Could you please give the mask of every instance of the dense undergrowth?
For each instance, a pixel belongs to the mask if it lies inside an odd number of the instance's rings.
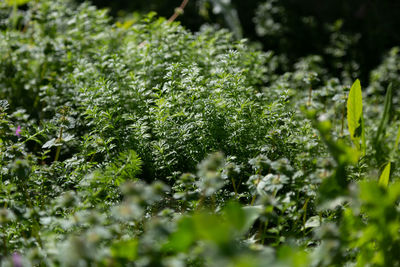
[[[113,24],[105,11],[86,4],[76,6],[71,1],[33,1],[19,8],[7,5],[7,1],[0,4],[0,232],[1,264],[7,266],[322,266],[400,266],[396,253],[400,247],[400,216],[398,204],[400,185],[395,179],[399,174],[396,163],[399,159],[398,111],[394,107],[399,101],[399,61],[398,48],[393,48],[361,88],[358,80],[352,86],[354,75],[351,65],[344,65],[339,78],[330,74],[319,55],[312,55],[299,59],[295,65],[288,67],[284,55],[259,51],[244,41],[236,41],[228,31],[204,27],[197,33],[191,33],[177,23],[170,23],[152,14],[133,24]]]

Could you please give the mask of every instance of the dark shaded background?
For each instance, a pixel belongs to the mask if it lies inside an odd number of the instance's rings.
[[[278,53],[284,54],[293,62],[299,58],[311,54],[323,55],[330,39],[331,33],[326,27],[339,19],[343,20],[341,32],[351,37],[359,34],[360,38],[358,42],[347,49],[351,50],[340,60],[347,61],[354,60],[360,64],[360,78],[366,78],[370,70],[380,63],[382,57],[391,47],[399,45],[400,39],[400,1],[392,0],[302,0],[278,0],[274,3],[284,8],[285,12],[284,17],[275,19],[284,21],[285,30],[278,36],[260,36],[256,34],[254,19],[258,6],[267,0],[232,0],[232,6],[237,10],[243,31],[243,36],[253,41],[261,43],[264,50],[272,50]],[[146,13],[150,11],[156,11],[160,16],[169,17],[173,14],[175,8],[180,5],[181,0],[116,0],[112,1],[102,0],[91,1],[97,6],[110,8],[111,14],[116,17],[136,11],[137,12]],[[198,30],[202,24],[207,23],[218,24],[227,27],[222,14],[213,14],[211,2],[205,5],[202,0],[190,0],[184,14],[177,19],[186,27],[194,31]],[[200,7],[205,7],[208,12],[208,16],[200,15]],[[304,23],[305,18],[310,19],[313,23]],[[334,66],[330,66],[333,73],[335,72]],[[329,55],[326,55],[328,63],[329,69]]]

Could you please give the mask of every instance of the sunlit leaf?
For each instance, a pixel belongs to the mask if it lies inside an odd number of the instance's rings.
[[[351,139],[359,151],[362,148],[360,142],[363,135],[363,131],[364,131],[363,127],[362,118],[363,115],[362,96],[360,81],[357,79],[352,86],[350,90],[347,102],[347,114],[348,126],[350,134]]]
[[[320,216],[316,215],[317,216],[313,216],[308,219],[305,224],[305,228],[312,228],[319,227],[321,223],[320,220]]]
[[[391,166],[391,162],[389,162],[385,167],[379,179],[379,184],[385,187],[387,187],[389,181],[390,175]]]
[[[111,247],[111,254],[114,258],[130,260],[130,261],[134,260],[137,256],[138,241],[136,239],[133,239],[129,240],[123,240],[114,242]]]
[[[192,218],[187,217],[183,217],[179,222],[177,231],[172,234],[170,238],[168,243],[165,245],[164,249],[168,250],[172,250],[182,252],[187,250],[195,241],[197,233],[194,225],[193,222]]]
[[[6,0],[6,3],[10,6],[14,6],[14,5],[18,6],[23,5],[31,1],[32,0]]]
[[[242,234],[248,231],[254,223],[258,218],[263,210],[262,206],[250,206],[242,207],[237,203],[230,203],[225,209],[225,214],[226,218],[229,222],[233,226]]]

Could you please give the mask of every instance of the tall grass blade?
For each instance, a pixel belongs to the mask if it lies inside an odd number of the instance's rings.
[[[381,142],[382,138],[382,136],[389,121],[390,113],[390,111],[392,107],[392,95],[393,97],[392,88],[392,83],[390,83],[387,89],[387,90],[384,103],[384,110],[383,115],[378,128],[375,139],[375,145],[377,145]]]
[[[398,147],[400,140],[400,125],[399,127],[396,139],[394,150],[398,149]]]

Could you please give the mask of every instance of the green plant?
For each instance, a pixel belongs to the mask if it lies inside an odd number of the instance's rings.
[[[398,260],[393,256],[398,247],[398,148],[400,137],[396,115],[390,115],[396,96],[394,88],[388,87],[384,102],[382,94],[369,94],[371,87],[362,92],[358,79],[350,89],[342,84],[355,74],[347,66],[339,78],[324,64],[323,55],[311,55],[298,59],[292,67],[286,55],[260,51],[245,41],[237,41],[229,31],[206,27],[194,34],[181,26],[151,13],[135,21],[114,24],[106,12],[86,3],[76,6],[73,2],[42,0],[19,6],[0,3],[0,84],[2,88],[0,106],[0,265],[69,266],[324,266],[364,265],[379,266],[398,266]],[[336,35],[339,43],[334,42],[327,51],[348,43]],[[335,65],[343,57],[338,52]],[[390,61],[397,61],[393,54]]]

